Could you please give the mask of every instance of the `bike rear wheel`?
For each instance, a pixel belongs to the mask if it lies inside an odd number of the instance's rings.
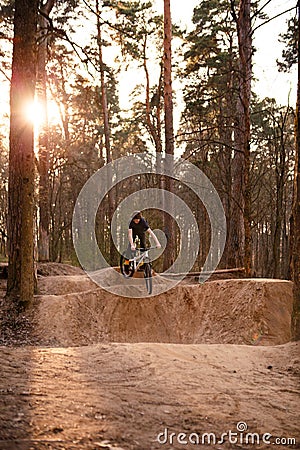
[[[125,278],[129,278],[133,276],[134,272],[134,268],[132,263],[129,262],[128,258],[125,257],[127,256],[121,255],[120,262],[120,270],[122,274]]]
[[[146,286],[146,287],[148,294],[151,294],[152,292],[152,271],[151,264],[149,263],[145,263],[144,266],[144,275]]]

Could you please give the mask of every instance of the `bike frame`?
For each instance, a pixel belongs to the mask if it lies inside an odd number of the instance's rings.
[[[158,247],[150,247],[144,250],[138,249],[134,250],[139,253],[128,261],[133,263],[133,266],[135,272],[144,262],[144,260],[148,258],[149,260],[149,261],[146,262],[150,262],[149,253],[149,250],[157,248]]]

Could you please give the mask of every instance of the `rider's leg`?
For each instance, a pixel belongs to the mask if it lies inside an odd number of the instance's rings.
[[[138,235],[138,237],[140,241],[140,248],[142,249],[146,249],[146,238],[145,233]],[[144,267],[144,263],[141,263],[139,266],[138,270],[141,271],[145,270],[143,269]]]
[[[146,236],[144,232],[143,234],[141,234],[138,236],[140,241],[140,247],[144,249],[146,249]]]
[[[131,259],[133,257],[132,254],[131,246],[129,243],[125,253],[125,257],[129,259]]]

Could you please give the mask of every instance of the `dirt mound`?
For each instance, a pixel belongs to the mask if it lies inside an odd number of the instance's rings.
[[[53,262],[48,262],[46,263],[38,263],[37,266],[37,271],[38,275],[46,276],[73,275],[81,275],[84,273],[82,269],[68,264],[57,263]]]
[[[38,294],[46,294],[50,293],[53,295],[62,295],[72,293],[87,291],[94,289],[98,287],[87,275],[71,275],[67,276],[65,275],[53,276],[49,275],[51,276],[40,277],[38,281]]]
[[[160,295],[146,298],[127,298],[112,294],[101,288],[95,288],[93,282],[84,276],[47,277],[40,282],[40,292],[50,292],[57,295],[42,295],[36,298],[35,312],[36,334],[42,345],[74,346],[105,342],[155,342],[192,344],[201,343],[221,343],[275,345],[288,342],[291,338],[290,331],[292,304],[292,283],[287,281],[262,279],[226,280],[209,282],[202,285],[180,285]]]

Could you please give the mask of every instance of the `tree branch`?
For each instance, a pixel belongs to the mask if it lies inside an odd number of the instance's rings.
[[[272,0],[268,0],[259,10],[255,12],[251,18],[251,20],[259,14],[268,4],[272,2]]]
[[[41,7],[41,11],[48,16],[49,16],[50,13],[55,4],[55,1],[57,0],[47,0],[46,4]]]
[[[120,33],[124,34],[124,35],[133,39],[135,38],[134,35],[127,32],[125,30],[118,27],[103,19],[100,14],[96,11],[84,0],[82,0],[85,5],[93,14],[97,16],[102,23],[107,25],[111,28],[119,32]]]
[[[296,9],[298,7],[296,6],[293,7],[280,13],[269,19],[260,24],[252,30],[252,34],[259,28],[264,25],[277,18],[287,13]]]
[[[56,29],[52,30],[55,32],[57,36],[66,41],[70,44],[81,62],[85,64],[86,66],[87,71],[92,78],[94,78],[94,75],[89,71],[87,66],[87,62],[90,62],[96,71],[99,72],[99,67],[95,64],[93,62],[86,51],[81,46],[70,39],[67,34],[64,30],[54,28]],[[85,58],[84,60],[77,50],[78,47],[83,54],[84,54]]]
[[[39,14],[42,16],[49,22],[50,28],[52,30],[54,29],[53,25],[53,21],[52,20],[42,9],[38,9]]]
[[[0,229],[0,234],[1,232],[2,237],[7,238],[8,238],[8,236],[4,230],[2,229]]]
[[[236,14],[234,0],[230,0],[231,12],[233,19],[237,24],[238,22],[238,18]]]
[[[11,82],[11,79],[10,78],[1,67],[0,70],[0,71],[9,82]]]

